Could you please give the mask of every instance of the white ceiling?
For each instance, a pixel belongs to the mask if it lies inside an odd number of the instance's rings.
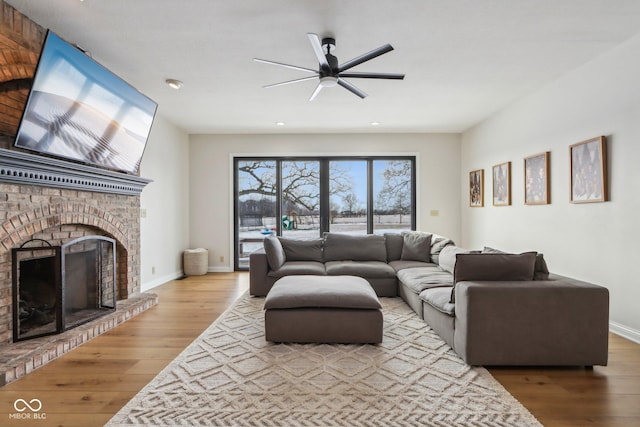
[[[376,132],[461,132],[516,100],[584,64],[640,32],[640,1],[636,0],[187,0],[4,0],[44,27],[91,52],[94,58],[159,103],[159,113],[189,133]],[[313,81],[266,89],[261,86],[309,75],[299,71],[253,62],[255,57],[316,69],[318,65],[306,34],[310,32],[337,38],[335,54],[341,63],[389,42],[395,50],[350,70],[407,74],[403,81],[389,80],[351,79],[352,83],[370,95],[362,100],[340,86],[325,90],[312,102],[307,102],[317,83]],[[166,78],[182,79],[184,86],[177,92],[163,84]],[[278,121],[286,122],[286,126],[275,126]]]

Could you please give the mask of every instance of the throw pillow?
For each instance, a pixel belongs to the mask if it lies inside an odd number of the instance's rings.
[[[450,245],[455,245],[455,243],[450,239],[437,235],[433,234],[431,241],[431,262],[439,265],[439,256],[443,248]]]
[[[279,239],[282,245],[287,261],[313,261],[322,262],[322,254],[323,242],[321,238],[304,240],[302,239],[289,239],[280,237]]]
[[[451,303],[455,303],[455,284],[461,281],[520,281],[533,280],[537,252],[528,252],[520,254],[490,253],[477,253],[457,254],[456,259],[454,273],[454,289],[452,290]]]
[[[533,280],[549,280],[549,271],[546,262],[542,253],[537,253],[535,267]],[[482,253],[507,253],[502,251],[489,247],[484,246]]]
[[[403,233],[403,243],[401,255],[401,260],[412,261],[420,261],[426,263],[430,261],[430,257],[431,241],[432,235],[429,233],[415,231],[409,232]]]
[[[286,260],[286,256],[284,250],[280,241],[276,236],[268,236],[264,239],[263,244],[267,259],[269,265],[272,270],[277,271],[284,264]]]
[[[456,262],[456,255],[466,253],[470,252],[466,250],[453,245],[446,245],[441,251],[439,255],[439,264],[442,269],[448,272],[453,274]]]

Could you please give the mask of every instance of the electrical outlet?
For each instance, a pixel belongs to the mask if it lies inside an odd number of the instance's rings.
[[[141,208],[140,211],[140,217],[142,218],[146,218],[147,216],[147,209],[145,208]]]
[[[155,274],[156,272],[156,267],[154,266],[152,266],[151,271],[152,274]]]
[[[225,259],[225,258],[224,256],[220,256],[219,259],[221,263],[223,263]]]

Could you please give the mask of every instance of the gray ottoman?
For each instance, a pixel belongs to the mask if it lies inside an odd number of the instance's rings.
[[[383,317],[380,303],[374,290],[365,279],[353,276],[324,276],[294,275],[284,277],[276,281],[265,299],[265,339],[272,342],[321,343],[382,343],[383,327]]]

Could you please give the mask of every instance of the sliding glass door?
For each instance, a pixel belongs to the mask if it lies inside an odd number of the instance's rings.
[[[275,235],[298,239],[318,238],[326,231],[354,234],[396,232],[415,229],[415,157],[359,157],[239,158],[234,159],[235,237],[235,269],[248,269],[250,253],[261,247],[264,236]]]

